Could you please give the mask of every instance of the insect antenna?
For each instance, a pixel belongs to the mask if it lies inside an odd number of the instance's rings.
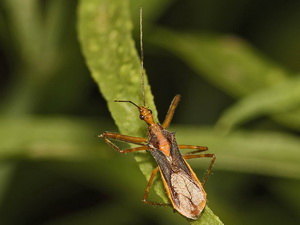
[[[145,77],[144,72],[144,59],[143,42],[143,35],[142,18],[142,7],[140,7],[140,52],[141,68],[141,78],[142,76],[141,83],[142,96],[143,102],[143,106],[147,105],[146,104],[145,99],[145,92],[144,75]]]
[[[145,93],[144,76],[144,66],[143,64],[144,60],[143,43],[142,20],[142,7],[140,7],[140,54],[141,76],[141,86],[143,106],[145,106],[146,105],[145,100]],[[114,100],[114,102],[126,102],[130,103],[138,108],[141,108],[133,102],[128,100]]]
[[[141,108],[133,102],[128,100],[114,100],[114,102],[126,102],[130,103],[138,108]]]

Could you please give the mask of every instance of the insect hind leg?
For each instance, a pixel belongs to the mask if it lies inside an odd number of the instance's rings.
[[[145,191],[144,196],[142,200],[143,203],[151,205],[167,206],[171,206],[171,204],[165,203],[161,203],[149,201],[147,200],[150,190],[152,184],[155,176],[156,176],[157,173],[159,168],[157,166],[152,172],[151,176],[150,177]]]
[[[199,150],[197,151],[193,151],[185,155],[183,155],[184,159],[201,158],[211,158],[211,161],[206,173],[206,174],[202,183],[204,185],[208,179],[211,173],[212,168],[216,159],[216,158],[215,154],[207,153],[209,154],[196,154],[202,151],[204,150]]]

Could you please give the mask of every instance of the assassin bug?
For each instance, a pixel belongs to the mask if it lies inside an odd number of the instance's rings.
[[[206,204],[206,193],[203,187],[211,172],[212,167],[216,158],[214,154],[201,154],[209,148],[203,146],[185,145],[178,145],[175,138],[175,134],[167,130],[170,124],[177,106],[180,100],[180,95],[175,96],[170,106],[164,121],[161,125],[154,122],[152,111],[145,106],[143,56],[142,33],[142,9],[140,9],[140,39],[141,57],[142,79],[142,84],[143,106],[140,106],[131,101],[125,100],[115,100],[115,102],[124,102],[129,103],[136,107],[140,114],[140,119],[146,122],[148,131],[148,137],[134,137],[115,133],[107,132],[102,133],[99,137],[104,139],[107,144],[120,153],[126,153],[146,150],[152,155],[158,165],[153,171],[148,182],[143,199],[143,203],[154,205],[167,205],[171,206],[181,214],[190,219],[197,219],[203,210]],[[161,173],[162,180],[171,204],[160,203],[152,202],[147,200],[152,182],[158,171]],[[205,177],[202,184],[186,160],[194,158],[203,158],[210,157],[211,161]],[[121,141],[135,144],[140,146],[135,148],[121,149],[110,140]],[[192,149],[193,151],[182,156],[179,149]]]

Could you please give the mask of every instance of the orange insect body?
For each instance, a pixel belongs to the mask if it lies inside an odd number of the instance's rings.
[[[156,148],[163,152],[165,156],[170,156],[170,149],[171,147],[169,142],[165,136],[164,135],[162,131],[162,127],[161,126],[157,124],[154,124],[149,126],[149,136],[156,137],[157,141],[157,142],[154,147],[154,145],[151,146],[150,144],[150,147]]]

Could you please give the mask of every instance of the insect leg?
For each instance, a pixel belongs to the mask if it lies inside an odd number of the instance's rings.
[[[188,153],[186,154],[192,154],[204,151],[207,151],[208,149],[208,147],[204,146],[187,145],[186,145],[178,145],[179,149],[194,149],[196,150]]]
[[[143,144],[148,141],[147,140],[146,138],[135,137],[129,136],[113,133],[106,132],[98,136],[99,137],[103,138],[106,143],[114,149],[120,153],[126,153],[138,151],[147,150],[149,147],[146,145]],[[108,139],[113,139],[119,141],[120,141],[137,144],[143,146],[132,148],[122,150],[110,140]]]
[[[131,143],[139,145],[145,145],[143,144],[147,143],[147,138],[140,137],[136,137],[130,136],[114,133],[109,132],[105,132],[102,134],[98,135],[98,137],[106,139],[111,139],[119,141]]]
[[[157,166],[153,171],[148,182],[144,195],[143,199],[142,201],[146,204],[154,205],[167,206],[171,206],[170,204],[164,203],[160,203],[149,201],[147,200],[150,190],[150,188],[152,184],[154,178],[157,173],[159,168]]]
[[[172,119],[176,108],[180,100],[180,95],[176,95],[173,99],[170,106],[164,121],[162,125],[165,129],[170,125]]]
[[[212,158],[209,166],[207,170],[207,172],[204,179],[202,183],[204,185],[207,180],[208,180],[209,176],[211,173],[212,168],[214,163],[216,159],[216,158],[215,154],[196,154],[192,155],[190,154],[186,154],[188,155],[183,155],[184,159],[201,158]]]

